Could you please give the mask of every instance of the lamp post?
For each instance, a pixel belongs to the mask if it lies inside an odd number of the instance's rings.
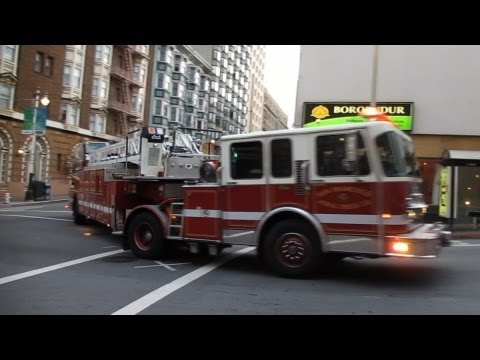
[[[41,98],[41,92],[38,87],[34,95],[34,104],[32,124],[32,137],[30,153],[29,161],[28,165],[29,177],[28,187],[25,200],[34,200],[34,194],[33,183],[35,175],[36,167],[36,161],[35,157],[36,147],[36,126],[38,109],[40,104],[44,106],[48,106],[50,102],[47,93]]]

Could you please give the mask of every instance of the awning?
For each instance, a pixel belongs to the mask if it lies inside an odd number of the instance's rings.
[[[480,151],[451,150],[445,150],[443,155],[443,159],[440,163],[444,166],[480,166]]]

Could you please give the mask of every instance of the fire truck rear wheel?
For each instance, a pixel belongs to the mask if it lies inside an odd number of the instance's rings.
[[[86,221],[86,217],[83,215],[79,213],[78,204],[78,202],[77,198],[75,198],[72,206],[74,222],[76,225],[80,225],[85,224]]]
[[[299,220],[285,220],[275,226],[268,232],[262,247],[261,253],[267,265],[276,273],[282,276],[291,277],[302,277],[312,275],[315,271],[319,269],[322,261],[321,245],[318,236],[307,222]]]
[[[166,242],[162,234],[160,221],[153,214],[146,212],[134,216],[128,230],[128,239],[131,251],[133,252],[136,257],[147,259],[155,259],[161,257],[166,252]]]

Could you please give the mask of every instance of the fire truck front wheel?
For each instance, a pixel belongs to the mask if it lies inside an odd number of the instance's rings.
[[[128,229],[128,239],[131,251],[133,252],[136,257],[147,259],[155,259],[161,257],[165,251],[166,245],[163,237],[159,220],[153,214],[146,212],[137,214],[133,219]]]
[[[302,277],[311,275],[320,267],[322,259],[321,245],[318,236],[308,223],[300,220],[285,220],[280,223],[272,227],[265,238],[262,248],[262,252],[263,258],[268,266],[276,273],[282,276],[291,277]]]

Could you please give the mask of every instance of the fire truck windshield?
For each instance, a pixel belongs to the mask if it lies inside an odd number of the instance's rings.
[[[414,152],[412,141],[405,138],[394,132],[387,132],[377,136],[376,143],[378,152],[385,175],[389,177],[399,177],[412,176],[419,177],[419,167]]]

